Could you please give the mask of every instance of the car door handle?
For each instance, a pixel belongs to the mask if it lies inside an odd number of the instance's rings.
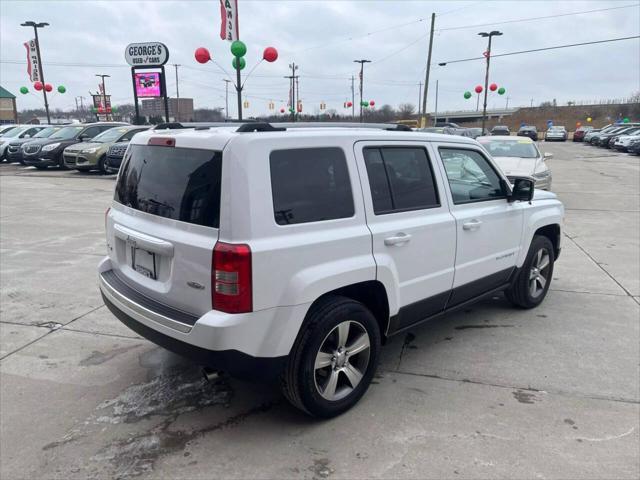
[[[384,244],[387,246],[402,245],[410,241],[412,235],[401,232],[392,237],[388,237],[384,239]]]
[[[466,230],[475,230],[479,228],[482,224],[482,222],[476,219],[473,219],[473,220],[463,223],[463,229]]]

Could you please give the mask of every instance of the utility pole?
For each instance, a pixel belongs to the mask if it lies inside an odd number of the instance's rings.
[[[173,65],[175,69],[176,87],[176,99],[177,97],[176,106],[176,110],[175,121],[178,122],[180,121],[180,114],[179,116],[180,109],[179,95],[178,72],[178,67],[182,65],[179,64],[171,64]]]
[[[435,100],[435,109],[434,122],[434,126],[438,125],[437,124],[438,108],[438,96],[439,80],[436,80],[436,86],[435,95],[436,93]]]
[[[355,86],[354,82],[355,80],[353,74],[351,77],[351,84],[352,104],[352,119],[355,118]]]
[[[298,104],[301,104],[299,90],[299,76],[296,76],[295,80],[296,94],[296,113],[301,113],[299,112],[298,111]]]
[[[286,76],[283,78],[288,78],[290,81],[290,96],[289,96],[291,108],[292,109],[291,116],[292,116],[291,121],[294,122],[296,121],[296,93],[295,88],[298,77],[295,72],[299,68],[294,62],[288,65],[291,69],[292,73],[290,76]]]
[[[38,60],[38,68],[40,81],[43,87],[42,91],[44,99],[45,108],[47,119],[47,123],[51,124],[50,118],[49,107],[48,103],[42,64],[38,34],[38,28],[43,28],[50,25],[48,23],[42,22],[38,23],[31,21],[26,21],[20,25],[22,26],[29,27],[33,27],[34,31],[35,39],[36,49]]]
[[[530,100],[530,106],[532,109],[534,100],[532,97]]]
[[[359,91],[360,97],[360,101],[359,120],[362,124],[363,120],[363,108],[362,104],[363,100],[363,81],[364,63],[371,63],[371,60],[362,59],[360,60],[354,60],[354,63],[360,63],[360,75],[359,73],[360,80]]]
[[[491,53],[491,45],[493,36],[499,36],[503,35],[502,32],[496,31],[491,31],[490,33],[482,32],[478,34],[482,37],[488,37],[488,45],[486,53],[485,51],[486,61],[486,68],[484,90],[483,114],[482,119],[482,131],[484,131],[486,120],[487,96],[489,73]]]
[[[508,95],[506,98],[506,105],[505,109],[508,109],[509,101],[510,97]]]
[[[107,105],[107,99],[105,83],[105,77],[109,77],[110,79],[110,75],[104,74],[98,74],[94,75],[101,78],[102,86],[102,88],[103,104],[105,112],[105,117],[107,120],[109,119]]]
[[[225,119],[227,120],[229,119],[228,100],[228,87],[230,82],[231,84],[231,81],[227,79],[222,79],[225,83]]]
[[[435,20],[436,14],[432,12],[431,21],[431,25],[429,42],[427,62],[425,77],[425,82],[424,93],[422,101],[422,116],[420,126],[422,127],[426,127],[426,110],[428,91],[430,72],[432,52],[434,31]]]
[[[422,117],[421,105],[422,93],[422,82],[419,82],[419,87],[418,104],[417,102],[418,108],[418,115],[421,119]]]

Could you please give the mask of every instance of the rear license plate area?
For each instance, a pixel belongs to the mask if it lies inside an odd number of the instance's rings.
[[[132,266],[133,270],[146,277],[155,280],[157,279],[157,261],[156,254],[134,246],[131,246],[131,250]]]

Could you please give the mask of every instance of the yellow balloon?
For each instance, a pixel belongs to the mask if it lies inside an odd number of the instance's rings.
[[[591,116],[590,118],[589,116],[587,119],[587,122],[591,122],[592,120]]]

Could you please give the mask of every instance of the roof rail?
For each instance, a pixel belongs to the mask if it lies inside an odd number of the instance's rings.
[[[284,131],[287,129],[283,127],[275,127],[267,122],[255,122],[253,123],[246,123],[241,126],[235,131],[239,133],[254,132]]]
[[[406,125],[386,123],[370,123],[348,122],[280,122],[272,124],[279,127],[283,127],[287,129],[294,128],[364,128],[394,131],[412,131],[412,129]]]

